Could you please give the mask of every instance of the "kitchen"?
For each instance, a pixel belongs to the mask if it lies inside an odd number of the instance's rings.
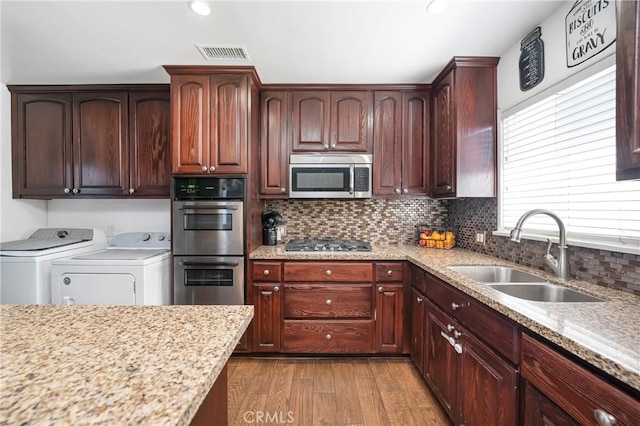
[[[428,224],[433,228],[442,229],[449,226],[455,228],[459,246],[539,269],[542,264],[539,260],[545,253],[545,242],[526,241],[519,245],[507,242],[507,237],[492,234],[497,228],[498,206],[495,198],[469,198],[444,201],[422,197],[401,197],[391,198],[374,198],[361,201],[300,201],[281,199],[267,199],[265,208],[279,211],[286,220],[288,238],[307,237],[360,238],[376,244],[415,244],[415,225]],[[144,199],[126,200],[95,199],[83,200],[16,200],[11,198],[10,130],[5,124],[2,131],[2,189],[2,241],[22,238],[25,231],[44,226],[66,226],[71,216],[74,226],[100,228],[113,235],[123,232],[148,230],[169,231],[170,215],[170,203],[168,199],[148,200]],[[565,4],[563,9],[545,20],[546,15],[526,29],[520,28],[515,37],[495,56],[501,56],[498,66],[498,98],[500,108],[513,106],[531,94],[519,90],[516,72],[508,73],[500,70],[509,69],[516,70],[520,52],[520,40],[537,25],[541,24],[546,56],[546,74],[538,90],[551,85],[574,71],[566,68],[564,45],[551,40],[564,40],[563,22],[571,5]],[[631,274],[622,274],[623,269],[617,266],[624,261],[637,266],[637,256],[612,251],[605,254],[598,250],[573,248],[573,269],[581,280],[620,286],[637,293],[637,279]],[[21,75],[3,77],[3,83],[16,84],[93,83],[81,74],[74,74],[69,71],[56,71],[52,64],[48,77],[29,76],[30,69],[21,70]],[[119,79],[115,71],[108,83],[167,83],[170,76],[159,66],[170,63],[201,63],[196,58],[183,61],[159,61],[154,73],[163,75],[160,79]],[[9,122],[9,93],[3,89],[3,123]],[[406,79],[408,81],[431,81],[452,55],[431,71],[431,77]],[[478,230],[485,231],[486,241],[484,245],[473,243]],[[356,83],[388,83],[362,77],[362,79],[340,80]],[[266,71],[257,66],[258,75],[266,81],[278,81],[272,78],[267,80]],[[255,247],[261,242],[261,229],[254,229],[255,239]],[[613,52],[610,48],[594,59],[602,59]],[[300,81],[326,81],[312,76]],[[3,57],[3,64],[11,69],[11,64]],[[10,9],[4,4],[3,19]],[[281,83],[292,83],[295,79],[285,79]],[[452,54],[467,54],[467,50]],[[3,43],[8,37],[3,32]],[[21,229],[14,224],[21,223]],[[404,223],[411,226],[399,226]]]

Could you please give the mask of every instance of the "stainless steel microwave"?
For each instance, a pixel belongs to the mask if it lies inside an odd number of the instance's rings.
[[[290,155],[289,178],[289,198],[372,198],[372,154],[319,154],[294,154]]]

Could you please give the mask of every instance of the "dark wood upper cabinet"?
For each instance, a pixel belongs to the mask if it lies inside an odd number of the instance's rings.
[[[432,93],[432,153],[431,162],[432,168],[432,196],[438,198],[473,197],[494,197],[496,193],[497,109],[497,81],[496,68],[499,58],[487,57],[454,57],[434,81]]]
[[[415,91],[376,91],[374,97],[374,143],[373,194],[378,195],[397,195],[402,194],[425,195],[429,192],[430,118],[430,102],[429,91],[425,90]]]
[[[47,198],[55,195],[64,196],[65,190],[70,191],[73,186],[72,153],[72,93],[40,93],[34,94],[14,93],[12,97],[12,178],[13,197]]]
[[[130,186],[128,192],[133,195],[146,196],[167,196],[170,192],[171,169],[170,158],[170,95],[168,91],[160,91],[158,92],[142,92],[129,94],[129,110],[130,118],[129,122],[130,164]]]
[[[84,195],[124,195],[128,193],[129,175],[128,164],[128,104],[127,93],[118,92],[110,93],[99,93],[76,93],[73,98],[74,120],[73,132],[74,178],[74,190]]]
[[[171,75],[172,156],[172,173],[177,174],[246,174],[248,170],[248,159],[249,139],[254,137],[252,114],[257,114],[257,109],[253,104],[259,82],[254,67],[165,66],[166,71]]]
[[[617,180],[640,179],[640,1],[616,1],[617,19],[616,64],[616,111],[617,171],[616,176]]]
[[[330,151],[371,152],[372,138],[372,115],[373,107],[372,92],[363,90],[341,91],[317,90],[293,90],[292,95],[292,128],[293,134],[291,152],[315,152]]]
[[[169,88],[163,85],[87,85],[83,86],[10,86],[12,103],[13,197],[20,198],[108,197],[139,196],[169,197]]]
[[[288,193],[288,163],[289,141],[289,118],[290,93],[286,91],[262,91],[261,96],[261,176],[260,191],[261,195],[279,197],[286,197]]]

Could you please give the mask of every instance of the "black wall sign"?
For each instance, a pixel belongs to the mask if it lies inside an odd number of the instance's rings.
[[[520,90],[526,91],[534,87],[542,81],[544,77],[544,44],[541,38],[541,27],[538,27],[528,34],[521,42],[521,53],[519,61],[519,70]]]

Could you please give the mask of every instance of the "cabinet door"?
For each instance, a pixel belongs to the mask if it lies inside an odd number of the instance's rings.
[[[416,288],[412,288],[411,295],[412,297],[410,307],[411,305],[411,332],[410,353],[411,357],[421,374],[424,374],[423,353],[424,331],[424,322],[426,306],[426,302],[423,294],[419,292]]]
[[[253,288],[254,318],[253,322],[254,350],[257,352],[279,352],[281,349],[281,324],[282,294],[279,284],[269,283],[254,283]]]
[[[330,114],[329,101],[329,91],[294,91],[292,94],[292,120],[293,138],[291,148],[292,152],[319,151],[324,151],[329,149],[329,118]]]
[[[419,92],[403,92],[402,97],[403,112],[402,135],[402,194],[417,194],[424,195],[429,192],[429,188],[430,132],[429,122],[430,110],[429,104],[430,100],[428,90]]]
[[[617,180],[640,179],[640,56],[638,52],[640,48],[640,1],[620,1],[616,3],[617,12],[616,71],[616,108],[617,174]]]
[[[377,351],[381,353],[402,353],[403,347],[403,308],[404,300],[402,283],[385,283],[376,285],[376,327]]]
[[[373,96],[372,92],[366,91],[333,91],[330,95],[330,149],[340,151],[365,152],[371,152],[372,146],[372,128]]]
[[[245,75],[231,74],[217,74],[210,77],[210,124],[209,171],[217,173],[247,173],[248,121],[248,79]]]
[[[402,94],[398,91],[379,91],[374,94],[374,150],[373,161],[373,186],[372,190],[374,195],[392,195],[401,193],[402,177]]]
[[[508,426],[517,424],[517,386],[518,370],[502,359],[490,349],[467,332],[457,327],[454,332],[463,333],[462,354],[462,379],[460,391],[463,408],[463,416],[464,424],[469,426],[500,425]]]
[[[455,178],[456,174],[455,151],[455,135],[453,87],[453,70],[443,80],[437,84],[434,91],[433,114],[433,156],[432,160],[433,170],[433,188],[432,192],[434,196],[451,196],[455,195]]]
[[[81,195],[123,195],[128,194],[129,184],[129,168],[128,153],[129,149],[128,134],[128,94],[123,92],[105,93],[87,93],[74,93],[73,147],[74,151],[74,193],[77,189]]]
[[[209,172],[209,76],[203,75],[194,76],[184,75],[172,75],[171,80],[172,151],[172,173],[177,174],[200,174]]]
[[[524,426],[577,426],[578,424],[565,412],[548,398],[526,381],[524,386],[523,423]]]
[[[459,375],[459,355],[446,338],[449,334],[448,327],[456,323],[432,304],[428,303],[425,316],[425,340],[424,361],[425,377],[432,390],[455,425],[459,423],[461,414],[460,410],[458,385]]]
[[[170,152],[170,96],[168,91],[164,92],[133,92],[129,94],[129,111],[130,115],[129,126],[130,148],[130,181],[129,193],[138,196],[154,196],[169,197],[171,175]]]
[[[264,91],[261,96],[261,173],[260,194],[267,195],[286,197],[288,192],[288,164],[289,130],[288,123],[289,99],[289,93],[285,91]]]
[[[39,196],[60,197],[71,191],[73,184],[72,171],[72,98],[71,94],[13,94],[12,99],[12,126],[13,198]]]

